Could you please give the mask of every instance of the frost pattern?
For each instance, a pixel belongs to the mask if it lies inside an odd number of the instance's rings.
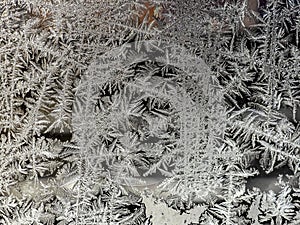
[[[168,207],[185,215],[198,207],[202,210],[192,224],[250,224],[300,224],[299,155],[299,111],[299,0],[261,0],[258,8],[253,1],[187,1],[183,0],[163,1],[113,1],[91,0],[85,1],[59,0],[47,1],[7,0],[0,2],[1,15],[0,56],[0,224],[151,224],[153,219],[148,215],[144,198],[150,195]],[[272,180],[263,187],[256,184],[259,179]],[[142,193],[144,187],[150,188]]]

